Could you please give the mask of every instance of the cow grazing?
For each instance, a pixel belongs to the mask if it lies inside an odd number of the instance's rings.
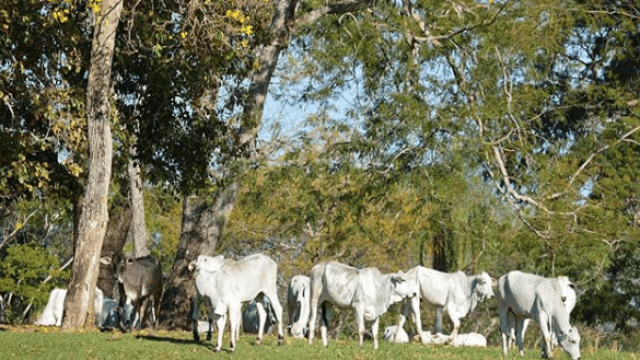
[[[468,276],[460,271],[453,273],[446,273],[420,266],[417,266],[407,272],[408,283],[412,290],[418,293],[419,297],[412,298],[404,304],[397,324],[398,328],[403,326],[407,316],[412,315],[415,320],[417,334],[422,334],[422,325],[420,315],[420,299],[427,304],[436,308],[436,333],[441,333],[441,321],[443,309],[447,311],[454,327],[449,340],[454,341],[461,323],[461,319],[475,309],[478,303],[493,297],[492,285],[495,281],[485,272],[478,275]]]
[[[218,332],[218,341],[216,351],[221,349],[223,331],[227,315],[230,322],[231,338],[231,350],[234,351],[239,331],[239,325],[242,303],[257,299],[256,306],[259,316],[259,320],[257,344],[262,340],[264,327],[267,315],[265,308],[266,298],[271,300],[270,306],[275,315],[278,326],[278,338],[281,346],[283,342],[282,319],[282,308],[278,300],[277,289],[277,263],[267,256],[262,254],[255,254],[236,261],[226,261],[222,255],[214,257],[201,255],[189,264],[189,269],[195,273],[195,280],[198,296],[203,297],[210,305],[210,320],[217,316],[216,325]],[[198,308],[198,300],[196,296],[193,309],[193,315],[197,320]],[[197,330],[194,326],[194,339],[198,341]]]
[[[245,306],[242,312],[242,319],[243,329],[245,333],[254,334],[258,334],[259,326],[259,314],[257,302],[253,300]],[[267,314],[263,329],[263,334],[270,334],[273,326],[276,322],[275,315],[272,310],[269,298],[268,297],[264,297],[263,307]]]
[[[36,320],[35,325],[46,326],[61,326],[64,312],[64,304],[67,293],[67,289],[53,289],[50,294],[47,304],[40,317]],[[103,308],[104,296],[102,290],[96,287],[94,297],[94,307],[95,325],[101,328],[103,325]]]
[[[403,328],[399,328],[395,325],[393,325],[385,328],[383,336],[384,340],[386,341],[398,343],[409,343],[409,336]]]
[[[580,338],[578,330],[570,325],[568,312],[562,301],[562,289],[558,278],[547,278],[518,271],[513,271],[500,277],[498,286],[499,300],[498,308],[500,317],[503,353],[506,357],[508,351],[507,342],[511,327],[515,321],[516,339],[521,355],[524,355],[523,339],[524,335],[524,321],[528,318],[535,320],[538,324],[543,338],[542,347],[542,356],[550,359],[553,355],[551,348],[551,332],[555,332],[560,347],[574,360],[580,358],[580,350],[579,346]]]
[[[372,330],[374,349],[378,349],[378,342],[377,335],[379,323],[379,317],[386,312],[391,305],[415,294],[408,287],[405,274],[400,272],[382,275],[379,270],[373,267],[358,269],[333,261],[316,264],[310,271],[311,285],[310,303],[311,313],[309,324],[309,345],[313,342],[314,328],[318,309],[322,308],[322,315],[320,319],[320,325],[323,344],[326,348],[328,344],[327,335],[327,302],[342,308],[349,307],[354,309],[358,325],[361,347],[363,344],[364,328],[364,320],[373,321]]]
[[[297,275],[291,279],[288,287],[287,298],[287,303],[289,320],[288,325],[291,336],[298,338],[303,338],[308,331],[307,325],[309,320],[310,306],[309,300],[310,296],[310,278],[303,275]]]
[[[122,330],[129,331],[137,321],[139,330],[142,325],[146,311],[148,300],[153,301],[152,314],[154,327],[155,327],[163,289],[162,284],[162,270],[159,261],[154,257],[150,255],[138,258],[127,257],[121,258],[101,257],[101,263],[115,266],[115,276],[118,282],[120,297],[119,304],[123,311],[120,321]]]
[[[561,300],[567,310],[567,313],[570,315],[576,304],[577,300],[577,286],[569,280],[568,276],[558,276],[557,278],[560,285],[561,293],[560,291]],[[510,318],[510,334],[508,342],[508,348],[512,348],[513,344],[515,341],[515,319]],[[558,343],[554,331],[551,331],[551,351]],[[524,340],[524,338],[530,319],[526,318],[523,323],[522,335]]]

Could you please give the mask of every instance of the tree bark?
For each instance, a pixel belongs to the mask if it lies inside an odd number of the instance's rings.
[[[131,212],[132,216],[130,229],[134,245],[134,255],[136,258],[146,256],[150,254],[149,247],[149,235],[146,228],[143,196],[142,185],[141,170],[139,162],[135,161],[136,151],[134,146],[132,145],[129,150],[128,171],[130,194]]]
[[[86,106],[89,148],[88,178],[81,204],[81,211],[78,227],[78,237],[74,246],[74,260],[68,292],[65,301],[65,313],[62,324],[63,329],[83,326],[94,322],[93,301],[99,270],[99,258],[106,231],[108,216],[107,202],[111,171],[113,148],[110,124],[110,110],[111,68],[114,50],[116,30],[122,8],[122,0],[102,0],[99,13],[94,15],[94,34],[92,46],[90,69],[87,90],[87,102]]]
[[[129,206],[122,206],[118,214],[110,214],[106,232],[101,252],[101,257],[106,256],[113,258],[115,254],[120,254],[125,244],[131,223],[131,210]],[[100,264],[100,270],[97,285],[103,292],[105,296],[115,300],[119,300],[119,294],[115,277],[114,265],[108,265]]]
[[[208,205],[206,201],[200,198],[186,198],[183,202],[183,212],[181,236],[172,270],[165,287],[159,318],[159,327],[169,329],[180,329],[189,330],[191,325],[191,305],[196,293],[195,285],[188,268],[188,264],[200,255],[214,255],[225,223],[233,208],[238,191],[238,184],[232,183],[220,192],[213,205]]]

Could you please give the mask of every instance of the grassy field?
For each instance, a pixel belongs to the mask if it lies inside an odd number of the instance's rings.
[[[274,336],[267,336],[260,346],[254,346],[254,336],[241,336],[234,354],[228,351],[228,340],[226,335],[222,353],[212,352],[213,343],[204,341],[200,343],[193,342],[189,333],[184,332],[144,331],[138,334],[104,333],[92,331],[83,333],[79,332],[62,332],[54,328],[29,327],[25,328],[8,328],[0,329],[0,359],[31,359],[46,360],[59,359],[63,360],[82,359],[170,360],[189,359],[283,359],[352,359],[356,360],[375,359],[435,359],[460,360],[502,359],[501,351],[496,343],[485,349],[463,348],[455,348],[447,346],[426,346],[416,343],[405,345],[393,344],[381,341],[379,350],[374,351],[371,341],[366,342],[364,347],[359,347],[356,340],[330,340],[328,349],[323,348],[320,341],[314,341],[313,346],[308,346],[305,340],[286,338],[284,347],[278,347]],[[607,350],[596,350],[586,348],[581,351],[583,360],[595,359],[602,360],[615,359],[640,359],[640,354]],[[525,359],[540,359],[540,350],[530,348]],[[522,359],[514,349],[505,359]],[[570,359],[558,349],[555,354],[557,359]]]

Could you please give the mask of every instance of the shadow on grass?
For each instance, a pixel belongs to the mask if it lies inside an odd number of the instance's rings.
[[[205,347],[214,352],[215,352],[215,347],[212,343],[208,342],[201,341],[197,341],[190,339],[183,339],[171,337],[165,337],[153,335],[139,335],[135,338],[144,340],[153,341],[166,342],[176,344],[186,344],[199,345]],[[229,349],[224,349],[224,348],[220,350],[229,353],[234,353]]]

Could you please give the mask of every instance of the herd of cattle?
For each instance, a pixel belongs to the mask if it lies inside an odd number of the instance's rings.
[[[458,334],[461,319],[475,309],[478,303],[493,297],[493,287],[497,286],[502,349],[505,356],[515,340],[522,355],[524,355],[523,341],[528,322],[532,319],[537,322],[542,338],[542,357],[551,358],[553,347],[558,345],[573,359],[580,359],[579,332],[569,324],[569,315],[576,303],[576,288],[565,275],[550,279],[513,270],[496,281],[485,272],[469,277],[462,272],[445,273],[419,266],[408,271],[384,274],[374,267],[358,269],[333,261],[325,261],[314,266],[307,275],[294,276],[289,282],[287,295],[288,333],[295,338],[308,338],[309,345],[313,342],[316,324],[318,322],[323,345],[328,346],[327,329],[331,306],[354,309],[361,346],[365,336],[365,320],[370,322],[374,349],[378,348],[377,336],[380,318],[392,304],[402,302],[401,312],[396,325],[385,328],[384,339],[404,344],[414,338],[425,344],[450,344],[454,346],[486,346],[486,337],[476,333]],[[218,331],[216,351],[221,349],[222,333],[228,317],[230,328],[230,350],[235,349],[241,323],[245,332],[257,333],[257,344],[276,323],[279,343],[283,343],[283,309],[278,299],[277,286],[277,263],[266,255],[254,254],[238,260],[226,259],[221,255],[214,257],[202,255],[188,265],[194,276],[197,293],[193,305],[193,339],[199,342],[199,332],[207,331],[207,340],[211,340],[214,323]],[[151,256],[136,259],[126,258],[117,261],[103,257],[100,262],[114,266],[120,294],[119,302],[108,298],[97,288],[95,301],[96,325],[102,328],[120,328],[127,331],[136,325],[140,328],[145,317],[148,300],[152,301],[150,316],[155,325],[162,289],[162,275],[159,262]],[[51,294],[47,305],[36,325],[61,325],[65,290],[55,289]],[[436,333],[422,331],[420,311],[421,302],[436,309]],[[451,335],[441,335],[442,310],[447,312],[453,324]],[[204,300],[209,310],[208,323],[199,322],[199,298]],[[415,323],[415,333],[410,337],[403,328],[408,315]],[[243,303],[250,303],[242,310]]]

